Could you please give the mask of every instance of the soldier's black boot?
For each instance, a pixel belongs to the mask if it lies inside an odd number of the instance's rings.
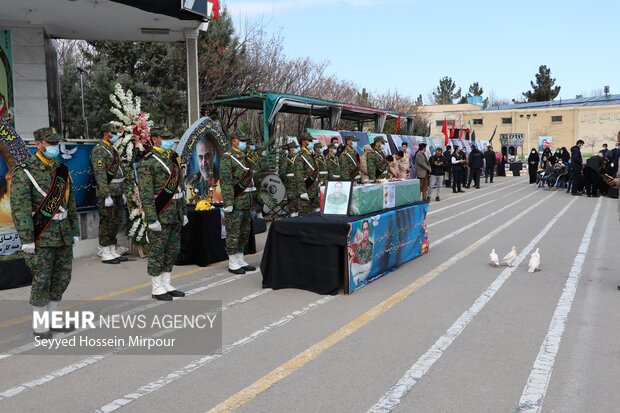
[[[161,274],[157,276],[151,276],[152,284],[152,298],[162,301],[172,301],[172,297],[166,290],[163,285],[162,276]]]
[[[228,270],[229,272],[237,275],[241,275],[246,273],[246,272],[240,265],[237,261],[237,255],[229,255],[229,261]]]
[[[161,274],[162,285],[170,296],[174,298],[176,298],[185,297],[185,293],[174,288],[170,283],[171,277],[171,273],[169,272],[165,272]]]
[[[244,258],[243,253],[237,253],[235,256],[237,264],[246,272],[255,271],[256,267],[251,265],[244,261]]]

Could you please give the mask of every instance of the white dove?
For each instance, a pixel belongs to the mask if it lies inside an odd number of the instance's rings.
[[[489,261],[491,266],[497,267],[500,265],[498,256],[497,255],[494,249],[493,248],[489,256]]]
[[[516,247],[514,246],[513,246],[510,252],[504,256],[500,262],[500,265],[505,265],[512,268],[512,264],[516,261],[517,257]]]
[[[532,273],[539,270],[540,264],[540,257],[539,248],[537,248],[531,255],[531,257],[529,263],[529,267],[528,272]]]

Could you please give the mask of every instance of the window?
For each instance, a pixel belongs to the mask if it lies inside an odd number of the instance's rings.
[[[512,124],[512,118],[510,117],[506,118],[502,118],[502,124]]]
[[[441,127],[443,126],[443,120],[440,120],[436,121],[436,126]]]
[[[551,116],[551,121],[554,122],[562,122],[562,116]]]
[[[483,119],[473,119],[473,124],[476,125],[483,125]]]

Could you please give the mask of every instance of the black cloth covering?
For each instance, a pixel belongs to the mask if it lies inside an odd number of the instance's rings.
[[[339,217],[335,216],[323,216],[317,213],[291,218],[286,218],[273,222],[270,227],[260,267],[263,277],[263,288],[281,289],[286,288],[296,288],[314,292],[320,294],[336,294],[343,286],[346,267],[346,249],[349,228],[348,223],[377,215],[377,212],[368,215]],[[406,208],[415,204],[408,204],[394,209]]]
[[[225,239],[221,239],[221,218],[220,209],[216,208],[206,211],[198,211],[192,210],[188,206],[188,224],[182,228],[181,237],[181,251],[175,265],[186,265],[195,264],[201,267],[220,261],[228,260],[228,256],[225,250]],[[246,254],[252,254],[256,252],[255,232],[252,225],[250,233],[249,240],[244,252]]]
[[[23,258],[19,259],[0,261],[0,290],[16,288],[30,285],[32,281],[32,275]]]

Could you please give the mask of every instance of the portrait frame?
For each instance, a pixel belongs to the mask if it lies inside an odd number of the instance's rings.
[[[321,215],[334,216],[347,216],[348,214],[351,199],[353,184],[351,181],[327,181],[325,192],[324,201],[321,210]],[[330,196],[336,194],[340,194],[345,196],[347,200],[342,200],[340,195]]]

